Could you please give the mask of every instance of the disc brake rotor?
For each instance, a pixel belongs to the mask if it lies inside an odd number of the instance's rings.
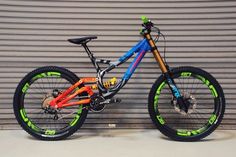
[[[43,109],[45,114],[50,114],[55,116],[51,117],[54,119],[52,120],[58,120],[59,117],[58,116],[57,110],[50,107],[50,103],[55,97],[50,93],[48,93],[48,95],[47,93],[43,99],[42,104],[42,109]]]
[[[196,109],[197,105],[197,101],[195,97],[191,94],[188,92],[185,91],[181,93],[183,97],[184,101],[184,102],[188,104],[188,110],[187,114],[184,110],[180,109],[179,104],[178,105],[177,101],[175,97],[172,97],[172,102],[174,106],[175,111],[176,111],[181,114],[184,115],[190,114],[194,112]]]
[[[51,95],[53,94],[48,93],[48,95],[47,93],[43,99],[42,104],[42,108],[44,108],[44,109],[49,107],[51,105],[49,104],[50,102],[51,101],[55,98]]]

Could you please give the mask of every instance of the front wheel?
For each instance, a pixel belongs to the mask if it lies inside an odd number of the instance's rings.
[[[201,69],[193,67],[181,67],[171,70],[172,76],[180,92],[183,97],[185,103],[188,104],[188,111],[186,112],[181,109],[171,91],[166,81],[164,76],[159,77],[153,85],[151,90],[149,94],[149,103],[148,105],[149,113],[153,122],[162,133],[167,136],[174,140],[181,141],[196,141],[201,139],[207,136],[215,130],[222,120],[223,118],[225,107],[225,100],[223,91],[221,87],[214,77],[205,71]]]
[[[22,127],[26,131],[33,136],[39,139],[44,140],[58,140],[63,139],[71,135],[80,128],[84,121],[88,112],[86,108],[81,105],[77,106],[68,107],[60,109],[53,109],[48,106],[48,102],[55,98],[59,93],[64,91],[80,79],[73,73],[64,68],[51,66],[49,67],[45,67],[39,68],[31,72],[25,76],[19,84],[15,92],[13,106],[15,115],[18,122]],[[73,99],[78,99],[82,96],[84,97],[87,95],[77,95],[79,96]]]

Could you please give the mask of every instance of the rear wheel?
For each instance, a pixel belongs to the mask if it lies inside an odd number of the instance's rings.
[[[59,67],[45,67],[39,68],[27,74],[19,84],[15,92],[14,99],[14,112],[17,120],[24,130],[33,136],[39,139],[44,140],[58,140],[63,139],[69,136],[82,126],[88,112],[83,105],[63,108],[61,109],[53,109],[49,107],[48,102],[57,97],[59,93],[65,90],[73,84],[77,82],[79,79],[75,74],[63,68]],[[74,99],[79,99],[82,97],[86,97],[86,95],[80,95]]]
[[[153,122],[162,133],[167,136],[175,140],[182,141],[194,141],[198,140],[207,136],[215,130],[222,120],[225,108],[225,100],[223,91],[218,82],[208,73],[198,68],[190,67],[180,67],[172,70],[173,78],[183,97],[185,102],[188,106],[188,112],[182,111],[168,86],[164,76],[161,76],[154,84],[150,92],[149,97],[149,113]]]

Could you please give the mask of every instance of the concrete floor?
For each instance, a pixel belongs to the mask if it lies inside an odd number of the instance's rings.
[[[0,152],[2,157],[67,157],[71,156],[84,157],[155,157],[194,157],[202,157],[206,156],[211,157],[216,157],[220,156],[229,157],[236,157],[236,131],[230,131],[220,130],[216,131],[205,139],[198,142],[178,142],[172,141],[165,137],[157,130],[103,130],[97,131],[95,130],[87,132],[83,131],[77,133],[66,140],[60,141],[40,141],[33,138],[25,132],[21,130],[0,130]]]

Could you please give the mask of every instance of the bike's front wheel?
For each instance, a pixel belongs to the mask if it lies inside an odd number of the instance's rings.
[[[188,111],[183,111],[177,102],[170,89],[166,81],[164,76],[159,77],[153,85],[151,90],[149,94],[149,113],[153,122],[162,133],[172,139],[180,141],[196,141],[201,139],[207,136],[215,130],[222,120],[223,118],[225,107],[225,100],[223,91],[221,87],[214,77],[205,71],[201,69],[193,67],[180,67],[178,68],[174,68],[171,72],[174,80],[184,100],[188,107]]]
[[[13,106],[15,115],[18,122],[22,127],[26,131],[33,136],[39,139],[44,140],[58,140],[63,139],[69,136],[79,129],[83,123],[85,119],[88,112],[86,108],[81,105],[77,106],[68,107],[60,109],[53,109],[48,105],[50,101],[56,97],[62,92],[78,81],[79,79],[75,74],[64,68],[51,66],[49,67],[45,67],[39,68],[31,72],[25,76],[19,84],[15,92]],[[74,98],[79,100],[81,97],[85,97],[87,95],[78,95],[78,97]]]

